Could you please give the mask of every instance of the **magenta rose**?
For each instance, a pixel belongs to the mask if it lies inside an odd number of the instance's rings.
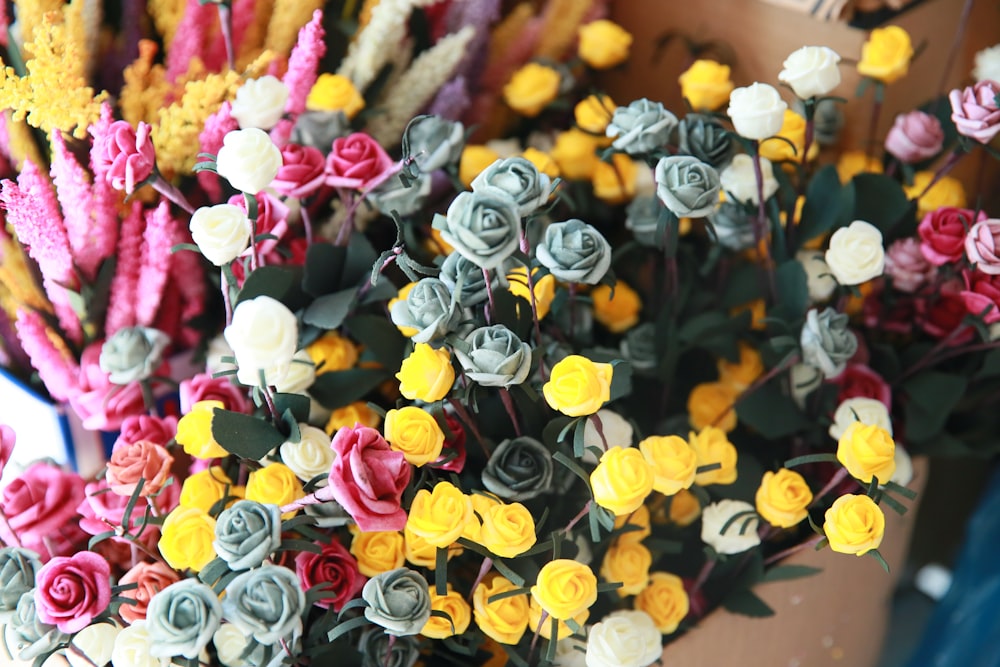
[[[0,423],[0,476],[9,461],[16,441],[16,434],[12,427]]]
[[[839,387],[837,405],[848,399],[861,397],[874,399],[883,403],[887,409],[891,409],[891,389],[887,382],[876,372],[864,364],[850,363],[845,366],[845,371],[832,382]]]
[[[323,545],[321,553],[301,552],[295,559],[295,569],[303,590],[307,591],[315,585],[327,583],[320,591],[334,594],[322,597],[315,602],[316,606],[327,609],[332,606],[334,610],[339,612],[346,603],[357,596],[367,580],[359,571],[357,561],[343,545],[335,540],[328,544]]]
[[[158,417],[146,414],[127,417],[122,422],[119,435],[115,443],[114,448],[134,443],[144,439],[162,446],[166,446],[176,434],[177,424],[177,418],[172,416]]]
[[[893,242],[886,251],[885,260],[884,274],[891,278],[893,288],[906,293],[915,293],[927,283],[934,271],[934,267],[928,262],[921,249],[921,244],[919,240],[913,237],[907,237]]]
[[[444,471],[459,473],[463,470],[466,460],[466,433],[460,422],[453,415],[445,413],[445,419],[450,436],[445,439],[440,458],[431,464],[431,466]]]
[[[963,277],[967,288],[959,293],[968,312],[977,317],[981,316],[986,324],[991,324],[1000,321],[1000,275],[992,275],[976,271],[963,271]]]
[[[246,394],[246,390],[235,385],[226,377],[214,378],[206,373],[201,373],[181,382],[179,387],[180,401],[180,409],[183,414],[189,413],[196,402],[207,400],[221,401],[227,410],[249,414],[253,411],[252,405]]]
[[[103,172],[108,183],[118,190],[123,190],[129,195],[133,192],[137,184],[148,178],[155,170],[155,149],[150,135],[151,127],[144,122],[140,122],[136,130],[128,122],[120,120],[112,123],[106,134],[101,137],[92,154],[95,160],[95,169],[99,172]]]
[[[326,159],[321,151],[315,147],[289,143],[282,150],[283,163],[271,185],[274,190],[283,195],[300,199],[307,197],[315,192],[323,185],[325,178]]]
[[[326,161],[326,183],[331,186],[366,191],[380,184],[388,175],[394,163],[381,146],[370,136],[364,133],[355,133],[345,137],[341,137],[333,141],[332,150]]]
[[[286,234],[288,230],[288,224],[289,208],[279,199],[265,191],[256,194],[257,208],[257,218],[255,224],[255,235],[267,235],[274,236],[274,239],[266,239],[255,244],[259,255],[264,255],[272,251]],[[243,195],[234,195],[227,202],[247,212],[246,200]],[[249,247],[243,254],[247,256],[250,252]]]
[[[16,544],[12,529],[23,546],[34,550],[44,556],[50,553],[46,545],[46,538],[60,551],[72,537],[69,533],[63,535],[64,530],[75,527],[76,510],[83,498],[85,483],[78,474],[64,471],[55,465],[41,462],[32,465],[6,487],[3,491],[0,506],[8,522],[0,522],[0,536],[5,544]],[[67,540],[59,540],[62,535]]]
[[[355,424],[354,428],[340,428],[332,440],[331,445],[337,456],[331,467],[329,478],[329,491],[333,497],[352,517],[363,532],[403,530],[408,516],[401,506],[402,494],[410,480],[411,468],[401,452],[393,451],[379,432],[372,428]]]
[[[944,133],[939,120],[930,114],[920,111],[913,111],[897,116],[894,123],[885,138],[885,150],[902,162],[908,164],[914,164],[928,159],[940,152],[944,139]]]
[[[976,222],[986,219],[986,214],[980,210],[978,218],[973,210],[950,207],[942,207],[925,215],[919,224],[917,229],[921,242],[921,251],[926,259],[936,267],[961,260],[964,255],[966,232]]]
[[[88,626],[94,618],[106,610],[111,600],[110,566],[102,556],[85,550],[68,557],[55,557],[41,568],[36,576],[35,601],[38,619],[43,623],[54,625],[64,633],[76,633]]]
[[[975,223],[970,229],[965,240],[965,248],[966,256],[978,271],[993,275],[1000,274],[1000,257],[998,257],[998,246],[1000,246],[1000,219],[986,219]]]
[[[959,133],[983,144],[989,143],[1000,130],[1000,110],[997,103],[997,97],[1000,92],[1000,83],[988,80],[984,80],[962,90],[952,90],[949,96],[952,108],[952,119]]]
[[[935,338],[942,339],[951,336],[958,328],[963,330],[950,338],[949,346],[955,346],[963,344],[974,338],[975,332],[974,328],[963,323],[968,312],[965,301],[961,295],[962,288],[961,283],[956,280],[945,284],[933,295],[917,302],[916,321],[923,331]]]

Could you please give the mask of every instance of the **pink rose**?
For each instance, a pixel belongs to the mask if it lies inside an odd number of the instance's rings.
[[[921,242],[912,236],[894,241],[886,251],[884,272],[892,281],[893,288],[906,293],[915,293],[928,282],[934,268],[928,261],[921,250]]]
[[[441,456],[437,461],[433,462],[431,466],[440,470],[459,473],[463,470],[466,460],[466,433],[460,422],[453,415],[445,413],[447,428],[451,433],[451,437],[447,437],[444,443]]]
[[[76,633],[89,625],[93,619],[107,609],[111,599],[110,566],[103,557],[88,551],[82,551],[71,556],[53,558],[40,569],[36,577],[35,600],[38,621],[56,626],[61,632]]]
[[[973,338],[975,334],[974,328],[963,323],[965,317],[968,313],[965,301],[960,294],[961,290],[961,283],[956,280],[942,285],[936,293],[927,298],[917,302],[916,322],[925,332],[935,338],[942,339],[947,337],[960,327],[964,330],[950,339],[950,345],[955,346],[963,344]]]
[[[176,572],[164,563],[158,561],[154,563],[140,562],[123,575],[119,581],[119,585],[137,584],[137,588],[122,591],[121,596],[135,600],[134,604],[122,604],[119,608],[119,613],[123,620],[130,624],[138,620],[144,620],[149,602],[155,594],[172,584],[178,582],[180,578]]]
[[[977,317],[981,316],[986,324],[992,324],[1000,321],[1000,275],[992,275],[976,271],[963,271],[963,277],[967,288],[959,293],[968,312]]]
[[[966,232],[975,222],[986,219],[986,214],[980,210],[978,218],[973,210],[950,207],[942,207],[925,215],[919,224],[917,229],[921,242],[921,251],[926,259],[936,267],[961,260],[964,255]]]
[[[256,244],[258,255],[264,255],[272,251],[288,231],[288,224],[289,208],[277,198],[262,190],[256,196],[258,210],[255,231],[256,235],[270,235],[277,238],[263,240]],[[247,212],[246,199],[241,195],[234,195],[227,202]],[[250,254],[250,248],[244,252],[244,257]]]
[[[913,111],[908,113],[898,115],[892,127],[885,138],[885,150],[902,162],[908,164],[914,164],[928,159],[940,152],[944,139],[944,133],[939,120],[930,114],[920,111]]]
[[[127,121],[120,120],[112,123],[106,134],[101,137],[93,153],[95,157],[95,169],[99,172],[105,172],[105,178],[116,190],[124,190],[128,195],[133,192],[137,184],[147,179],[155,170],[155,149],[150,136],[151,126],[141,121],[135,130]]]
[[[85,497],[76,510],[80,514],[79,527],[91,536],[123,528],[124,514],[130,498],[110,491],[107,479],[103,479],[96,482],[88,483],[85,488]],[[135,534],[139,531],[141,522],[149,503],[148,498],[140,498],[134,506],[127,528],[130,534]],[[150,525],[144,530],[140,539],[148,547],[154,546],[159,532],[158,527]],[[129,543],[124,537],[112,536],[110,540],[127,544]],[[158,497],[157,506],[164,514],[172,508],[163,508]]]
[[[16,441],[16,433],[12,428],[6,425],[0,424],[0,475],[2,475],[4,468],[9,461]]]
[[[99,359],[103,341],[99,340],[85,348],[80,360],[80,392],[70,397],[70,403],[81,419],[84,427],[89,430],[115,431],[119,429],[126,418],[147,413],[140,383],[135,382],[125,385],[115,385],[111,383],[106,372],[100,368]]]
[[[321,553],[301,552],[295,559],[295,570],[303,590],[307,591],[318,584],[328,584],[319,590],[335,594],[321,598],[314,603],[325,610],[331,607],[338,613],[347,602],[356,597],[366,582],[366,578],[359,571],[357,562],[347,549],[334,539],[330,544],[323,545]]]
[[[202,373],[181,382],[179,390],[181,412],[185,414],[189,413],[195,403],[205,400],[214,400],[221,401],[227,410],[250,414],[253,408],[246,394],[246,390],[235,385],[226,377],[213,378],[210,374]]]
[[[1000,110],[997,103],[997,96],[1000,92],[1000,84],[990,80],[984,80],[962,90],[952,90],[949,95],[953,113],[951,117],[959,133],[983,144],[989,143],[1000,130]]]
[[[172,416],[158,417],[146,414],[127,417],[123,420],[120,429],[120,433],[114,445],[115,450],[121,446],[132,444],[141,440],[147,440],[165,447],[176,434],[177,424],[177,418]]]
[[[837,405],[848,399],[860,397],[874,399],[883,403],[887,409],[891,409],[891,389],[887,382],[877,373],[865,364],[850,363],[845,366],[845,371],[832,382],[840,388],[837,399]]]
[[[376,186],[390,174],[394,163],[381,146],[371,137],[364,133],[355,133],[345,137],[341,137],[333,141],[332,150],[326,161],[326,183],[331,186],[361,190],[368,190]]]
[[[393,451],[378,430],[357,424],[354,428],[340,428],[330,444],[337,456],[331,467],[329,478],[329,491],[333,497],[352,517],[363,532],[378,531],[403,530],[408,516],[401,506],[402,494],[411,479],[411,468],[401,452]]]
[[[137,487],[140,479],[145,480],[139,496],[145,497],[156,494],[166,482],[171,473],[171,466],[174,460],[165,447],[156,444],[150,441],[140,440],[140,441],[115,449],[107,465],[107,481],[112,492],[124,496],[131,496]]]
[[[323,185],[325,178],[325,164],[326,160],[322,152],[315,147],[289,143],[282,150],[283,165],[272,182],[271,187],[280,194],[290,197],[302,199],[314,193]]]
[[[968,232],[965,241],[966,256],[978,271],[993,275],[1000,274],[1000,257],[998,257],[998,245],[1000,245],[1000,219],[986,219],[975,223]]]
[[[64,530],[75,527],[76,509],[84,498],[84,481],[78,474],[64,471],[55,465],[40,462],[32,465],[4,489],[0,506],[8,522],[0,522],[0,536],[5,544],[15,544],[14,530],[22,546],[35,550],[45,558],[50,552],[46,545],[46,540],[50,541],[58,552],[69,546],[72,536],[69,532],[63,534]]]

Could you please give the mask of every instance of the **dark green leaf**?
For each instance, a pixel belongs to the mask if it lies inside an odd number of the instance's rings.
[[[746,616],[760,618],[773,616],[775,612],[760,598],[756,594],[749,590],[741,590],[730,595],[724,600],[723,605],[728,611]]]
[[[308,397],[301,394],[281,393],[274,393],[273,398],[278,414],[282,414],[289,409],[297,422],[308,422],[310,407],[310,401]]]
[[[790,580],[811,576],[822,571],[821,568],[817,568],[803,565],[777,565],[766,572],[761,580],[764,582],[770,582]]]
[[[360,399],[378,386],[390,376],[386,371],[378,369],[355,368],[347,370],[323,373],[318,376],[309,390],[310,395],[326,408],[332,410],[349,404]]]
[[[785,395],[776,384],[766,384],[745,395],[736,406],[738,418],[741,423],[755,430],[765,438],[778,439],[809,428],[815,424],[803,415],[789,397]]]
[[[983,359],[982,365],[974,377],[974,379],[979,380],[1000,376],[1000,349],[994,349],[987,353]]]
[[[258,460],[285,441],[285,436],[267,421],[248,415],[216,408],[213,412],[212,427],[212,435],[216,442],[230,453],[243,458]]]
[[[925,442],[931,439],[941,431],[950,413],[965,393],[968,381],[965,377],[936,371],[926,371],[911,378],[904,383],[903,389],[909,399],[905,405],[906,429],[909,439],[913,442]]]
[[[356,297],[356,290],[352,288],[334,293],[324,295],[316,299],[305,311],[303,315],[303,321],[307,324],[328,330],[337,329],[344,321],[354,304]]]
[[[302,289],[311,296],[318,297],[336,291],[340,285],[340,281],[347,252],[347,248],[333,245],[329,243],[313,243],[308,247],[302,280]]]
[[[804,315],[809,303],[809,298],[807,278],[803,265],[799,261],[792,260],[779,265],[775,272],[775,280],[777,292],[777,303],[770,311],[770,315],[783,318],[790,323],[800,319]]]
[[[356,232],[351,237],[348,245],[346,257],[340,282],[341,287],[357,287],[364,279],[369,278],[373,264],[378,260],[378,254],[364,234]]]
[[[819,454],[805,455],[786,460],[783,465],[789,468],[805,464],[825,462],[836,463],[838,462],[836,455],[831,453]]]
[[[909,200],[898,182],[886,175],[873,173],[862,173],[855,176],[853,180],[855,199],[852,219],[867,221],[879,228],[885,236],[904,217],[910,206]]]
[[[840,208],[844,202],[842,196],[842,186],[835,167],[831,165],[827,165],[818,171],[809,183],[806,192],[806,197],[802,211],[801,220],[797,229],[797,237],[802,243],[816,238],[834,228],[840,220]]]
[[[261,296],[268,296],[283,302],[292,291],[297,278],[296,272],[286,267],[272,266],[260,267],[248,275],[237,297],[236,304]]]
[[[354,339],[363,343],[366,352],[370,352],[379,363],[386,369],[394,370],[399,368],[404,357],[407,340],[399,331],[397,327],[386,317],[370,315],[354,315],[344,320],[344,327]]]

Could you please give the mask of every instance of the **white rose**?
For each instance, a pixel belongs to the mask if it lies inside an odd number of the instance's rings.
[[[238,257],[249,245],[252,232],[252,224],[243,209],[230,203],[198,208],[191,217],[189,227],[194,241],[204,256],[217,266],[222,266],[228,264]]]
[[[216,647],[219,661],[226,667],[242,667],[246,662],[241,656],[252,638],[246,636],[234,625],[230,623],[222,623],[213,635],[213,642]]]
[[[976,81],[990,80],[1000,82],[1000,43],[991,47],[982,50],[976,53],[974,66],[972,74]]]
[[[556,645],[555,656],[553,663],[554,667],[586,667],[586,641],[577,637],[570,637],[559,640]]]
[[[304,394],[315,380],[315,364],[305,350],[300,350],[294,354],[291,362],[283,371],[275,376],[273,383],[278,392],[285,393]]]
[[[779,81],[789,84],[797,96],[802,100],[829,94],[839,85],[841,78],[838,64],[841,59],[837,53],[828,47],[805,46],[791,53],[783,64],[783,69],[778,76]]]
[[[908,485],[913,478],[913,469],[912,460],[910,456],[903,447],[897,444],[894,451],[895,470],[889,481],[902,486]]]
[[[753,505],[742,501],[726,499],[709,505],[703,509],[701,539],[720,554],[735,554],[744,552],[760,544],[758,532],[759,518]],[[734,516],[746,514],[731,520]]]
[[[834,415],[834,419],[828,430],[829,434],[835,441],[839,441],[842,435],[852,423],[859,421],[866,425],[876,425],[887,431],[891,437],[893,432],[892,425],[888,410],[882,402],[876,399],[861,397],[845,399],[837,408]]]
[[[735,156],[727,167],[721,171],[720,176],[721,187],[727,194],[739,202],[749,202],[755,205],[759,204],[756,177],[754,170],[753,159],[749,155],[742,153]],[[778,183],[774,176],[772,163],[765,158],[759,158],[763,185],[763,193],[765,201],[773,195],[778,189]]]
[[[152,642],[147,632],[145,620],[137,620],[120,631],[115,638],[111,656],[112,667],[167,667],[170,662],[170,658],[154,658],[150,653]]]
[[[610,614],[590,629],[587,639],[586,660],[587,667],[646,667],[659,659],[662,655],[662,636],[649,615],[644,612],[636,610],[622,610]]]
[[[805,409],[805,399],[813,391],[821,385],[823,378],[822,372],[809,364],[800,363],[794,365],[790,370],[790,377],[792,397],[797,406],[801,409]]]
[[[279,301],[267,296],[259,296],[251,300],[240,302],[234,310],[232,322],[224,331],[225,338],[234,351],[238,366],[237,379],[245,385],[257,387],[260,383],[260,372],[264,371],[267,383],[272,384],[288,371],[297,347],[298,330],[296,316]]]
[[[66,657],[71,667],[93,667],[93,665],[105,665],[111,660],[115,640],[121,629],[113,623],[94,623],[74,635],[72,639],[73,647],[66,650]]]
[[[737,88],[732,91],[727,112],[737,133],[747,139],[762,140],[778,134],[784,122],[784,115],[787,105],[781,98],[779,92],[772,86],[761,83],[753,83],[750,87]]]
[[[223,335],[220,334],[209,341],[206,352],[206,373],[213,374],[230,370],[236,370],[235,364],[229,362],[223,361],[223,357],[233,357],[234,353],[232,349],[226,341]]]
[[[328,473],[335,458],[335,454],[331,447],[331,438],[321,429],[300,422],[299,427],[301,438],[298,442],[287,441],[281,445],[279,451],[282,461],[302,481],[307,482],[319,475]]]
[[[281,120],[289,94],[287,86],[273,75],[266,75],[260,78],[247,80],[238,90],[231,106],[231,115],[238,123],[241,129],[256,128],[263,130],[270,130]]]
[[[281,153],[265,131],[255,128],[227,132],[223,140],[223,147],[219,150],[216,160],[218,174],[228,180],[233,187],[240,191],[255,195],[270,185],[283,163]]]
[[[585,423],[584,442],[585,451],[583,461],[589,463],[597,464],[597,458],[588,447],[596,447],[601,450],[616,446],[631,447],[633,443],[633,427],[627,420],[618,414],[608,409],[600,409],[592,418],[588,418]],[[601,430],[604,436],[603,440],[594,423],[595,419],[599,419],[601,423]]]
[[[885,262],[885,254],[882,235],[878,228],[868,222],[856,220],[847,227],[839,228],[830,238],[829,247],[825,254],[825,260],[837,281],[843,285],[857,285],[883,274]]]
[[[826,301],[831,296],[837,285],[830,269],[825,260],[822,252],[811,250],[800,250],[796,255],[796,260],[802,265],[807,277],[807,284],[810,301],[815,304]]]

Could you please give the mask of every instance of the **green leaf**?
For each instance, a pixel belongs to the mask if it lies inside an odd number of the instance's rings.
[[[930,440],[942,430],[950,413],[965,393],[968,381],[965,377],[936,371],[926,371],[907,380],[903,385],[903,390],[909,399],[905,405],[906,432],[910,441],[920,443]]]
[[[745,395],[736,406],[737,415],[740,423],[754,429],[764,437],[770,439],[779,439],[800,431],[807,430],[814,425],[781,390],[776,384],[766,384]]]
[[[349,404],[360,399],[378,386],[390,376],[386,371],[379,369],[354,368],[349,370],[321,373],[316,379],[309,389],[310,395],[326,408],[332,410]]]
[[[730,329],[732,325],[731,319],[727,314],[720,311],[710,311],[699,314],[688,320],[679,328],[677,335],[682,341],[692,344],[703,344],[704,340]]]
[[[807,577],[820,573],[823,569],[814,567],[802,565],[778,565],[767,571],[762,578],[762,582],[770,582],[790,580]]]
[[[783,263],[776,268],[775,275],[775,280],[777,292],[776,306],[771,309],[770,315],[783,318],[790,323],[800,319],[808,308],[809,298],[807,276],[803,266],[799,261],[792,260]]]
[[[347,249],[347,253],[340,282],[341,287],[356,287],[365,279],[370,277],[373,264],[378,260],[378,254],[364,234],[356,232],[351,236]]]
[[[855,176],[853,180],[855,200],[852,219],[867,221],[879,228],[885,236],[896,224],[900,222],[910,207],[910,203],[900,184],[890,177],[883,174],[862,173]]]
[[[339,287],[348,248],[333,245],[329,243],[313,243],[307,249],[302,281],[302,289],[311,296],[317,297],[334,292]]]
[[[825,462],[836,463],[838,462],[836,455],[831,453],[819,454],[805,455],[789,459],[784,462],[784,467],[790,468],[800,465]]]
[[[612,379],[610,387],[610,402],[626,396],[630,394],[632,389],[632,367],[629,362],[621,360],[616,360],[612,362],[613,370]]]
[[[331,294],[327,294],[319,297],[306,309],[303,315],[303,321],[307,324],[328,330],[337,329],[343,323],[354,304],[356,297],[356,290],[352,288]]]
[[[843,202],[842,195],[842,187],[836,169],[833,165],[828,165],[818,171],[809,183],[806,192],[806,197],[802,212],[801,220],[797,229],[797,238],[803,242],[811,240],[822,235],[836,226],[840,218],[840,208]]]
[[[285,442],[285,436],[269,423],[262,419],[236,412],[215,408],[211,425],[212,435],[216,442],[229,452],[237,456],[253,460],[259,460],[276,447]]]
[[[728,596],[723,603],[724,608],[731,612],[751,617],[760,618],[773,616],[776,613],[763,600],[750,590],[742,590],[734,593]]]
[[[280,393],[274,393],[273,398],[278,414],[283,414],[289,409],[297,422],[308,422],[310,407],[310,401],[308,397],[302,394]]]
[[[983,359],[982,365],[974,377],[975,380],[980,380],[1000,376],[1000,349],[994,349],[987,353]]]
[[[280,301],[291,291],[296,277],[295,273],[286,268],[275,266],[264,266],[257,269],[248,275],[236,300],[236,304],[261,296],[269,296]]]
[[[890,567],[881,554],[877,549],[875,549],[868,552],[868,554],[874,558],[884,570],[886,573],[890,573]]]
[[[405,355],[407,340],[399,331],[397,327],[386,317],[371,315],[354,315],[344,320],[344,327],[355,340],[363,342],[366,352],[370,352],[378,362],[387,369],[393,370],[399,368]]]

